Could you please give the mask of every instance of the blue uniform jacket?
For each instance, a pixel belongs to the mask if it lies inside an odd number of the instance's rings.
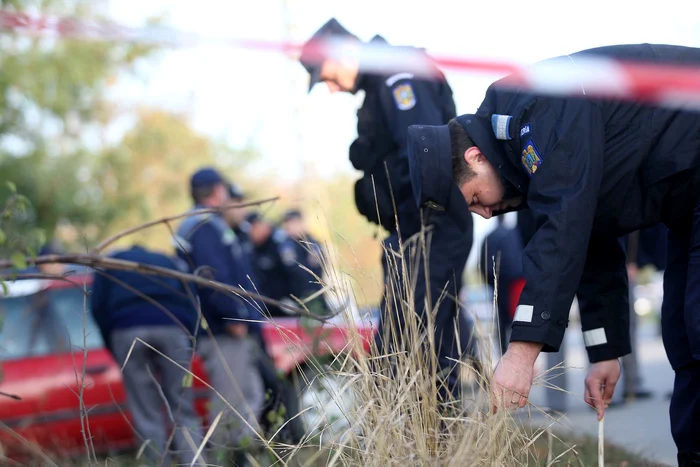
[[[557,351],[562,341],[574,295],[578,296],[587,351],[592,362],[616,358],[630,352],[628,292],[624,235],[662,221],[673,230],[688,233],[699,193],[700,139],[700,113],[671,108],[648,106],[638,102],[590,98],[582,84],[580,97],[543,96],[516,88],[502,80],[492,84],[476,114],[457,117],[475,144],[498,171],[506,187],[506,197],[522,195],[534,216],[536,229],[523,254],[523,269],[526,282],[515,316],[511,340],[542,343],[544,351]],[[550,60],[569,66],[574,75],[587,55],[660,63],[700,65],[700,49],[659,45],[642,44],[598,48],[553,59],[534,65],[545,71]],[[698,329],[687,331],[691,339],[700,339],[700,316],[693,320]]]
[[[254,292],[250,276],[249,265],[245,259],[242,246],[235,233],[218,214],[202,214],[189,217],[178,228],[175,243],[178,256],[190,265],[197,274],[225,284],[231,284],[233,291],[237,288]],[[256,301],[246,298],[238,297],[231,293],[221,292],[201,285],[198,289],[202,313],[213,335],[225,333],[225,325],[243,322],[238,320],[250,320],[259,321],[261,317]],[[258,322],[245,321],[251,331],[256,332],[260,326]]]
[[[320,290],[323,285],[316,277],[323,279],[323,269],[322,264],[323,258],[321,245],[313,236],[306,234],[305,238],[297,240],[291,239],[294,248],[296,260],[300,266],[308,269],[311,273],[307,272],[305,269],[299,268],[303,273],[299,279],[299,289],[303,291],[302,296],[308,296]]]
[[[365,98],[362,107],[358,110],[357,138],[350,147],[350,161],[356,169],[364,171],[365,175],[355,184],[355,200],[359,212],[371,221],[382,225],[390,232],[396,232],[396,223],[393,206],[396,205],[401,234],[406,238],[420,230],[420,214],[415,202],[410,180],[407,151],[407,129],[412,124],[439,125],[445,124],[457,115],[451,88],[437,68],[435,69],[440,78],[430,79],[417,78],[410,72],[400,72],[390,75],[379,75],[363,71],[361,57],[357,88],[365,91]],[[456,236],[464,237],[449,217],[440,213],[432,213],[433,218],[444,217],[444,221],[438,220],[441,229],[451,232]],[[383,38],[376,36],[371,42],[386,42]],[[381,219],[376,219],[378,209]],[[388,180],[386,174],[388,168]]]
[[[255,274],[258,280],[257,287],[263,295],[276,300],[287,298],[293,295],[300,299],[308,295],[308,283],[314,279],[308,272],[301,268],[295,242],[283,231],[279,229],[275,229],[267,241],[253,249],[253,261],[255,269]],[[276,313],[280,310],[269,310]]]
[[[197,319],[197,298],[194,288],[175,279],[156,276],[134,272],[106,269],[100,269],[94,273],[90,306],[91,311],[109,349],[109,335],[113,330],[138,326],[169,325],[177,325],[174,319],[179,321],[190,333],[194,333]],[[186,265],[179,264],[177,259],[137,246],[110,255],[112,258],[136,262],[186,272]],[[156,302],[169,311],[169,315],[141,295],[143,295]]]

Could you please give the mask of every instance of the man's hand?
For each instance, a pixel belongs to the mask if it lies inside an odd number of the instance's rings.
[[[232,337],[241,338],[245,337],[247,334],[247,325],[243,323],[236,323],[234,324],[227,324],[226,327],[228,334],[232,336]]]
[[[491,388],[492,396],[492,412],[496,412],[499,408],[508,409],[522,408],[526,405],[533,379],[535,362],[542,348],[542,344],[523,342],[511,342],[506,353],[502,357],[495,370]]]
[[[615,387],[619,379],[621,371],[619,360],[614,359],[591,364],[585,382],[585,388],[584,401],[597,410],[599,422],[603,417],[605,408],[607,408],[611,402]]]

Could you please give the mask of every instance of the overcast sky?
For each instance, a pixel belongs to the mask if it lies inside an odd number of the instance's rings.
[[[108,11],[114,21],[139,26],[150,16],[165,13],[167,26],[217,37],[304,41],[330,17],[335,17],[350,31],[366,41],[378,32],[393,44],[421,46],[436,54],[490,57],[526,63],[602,45],[647,42],[700,46],[700,6],[686,0],[669,0],[654,3],[602,0],[579,2],[489,0],[473,1],[424,0],[420,1],[357,0],[350,1],[292,0],[227,1],[221,0],[111,0]],[[142,73],[143,83],[137,86],[120,87],[120,98],[126,105],[147,103],[189,113],[196,129],[239,146],[252,143],[264,154],[259,166],[250,169],[272,169],[280,179],[295,180],[302,176],[302,161],[311,162],[320,173],[326,175],[353,170],[348,160],[348,148],[355,136],[356,110],[361,104],[361,95],[330,95],[323,85],[307,95],[307,75],[302,66],[282,54],[213,46],[168,50]],[[447,71],[447,76],[453,88],[459,114],[470,113],[477,108],[489,83],[500,76]],[[478,220],[476,230],[477,241],[494,224]]]

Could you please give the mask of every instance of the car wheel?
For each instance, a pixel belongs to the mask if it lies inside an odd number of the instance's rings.
[[[348,415],[354,404],[355,398],[348,376],[340,374],[327,365],[322,365],[318,368],[307,367],[303,372],[300,383],[299,404],[300,415],[307,435],[317,438],[320,443],[325,444],[333,441],[337,441],[352,427]]]

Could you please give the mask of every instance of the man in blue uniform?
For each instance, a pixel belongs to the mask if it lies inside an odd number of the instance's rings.
[[[91,311],[109,349],[122,369],[127,401],[133,421],[134,429],[141,440],[150,442],[145,453],[154,465],[171,465],[166,456],[169,430],[163,416],[161,390],[171,410],[175,425],[174,447],[178,452],[179,464],[190,464],[195,457],[195,451],[187,440],[193,439],[197,447],[202,441],[201,421],[195,410],[193,389],[182,384],[187,373],[180,368],[191,369],[195,329],[198,320],[195,289],[178,280],[119,270],[101,269],[95,272],[91,296]],[[186,267],[174,258],[136,246],[111,254],[112,258],[189,272]],[[136,340],[140,339],[160,352],[164,357]],[[154,379],[156,374],[160,377],[160,389]]]
[[[676,376],[670,410],[671,425],[680,465],[700,464],[700,344],[700,113],[628,101],[589,98],[582,84],[581,95],[570,97],[546,96],[515,88],[506,79],[492,84],[476,114],[460,116],[445,126],[413,126],[409,131],[412,182],[418,202],[448,211],[456,221],[466,226],[470,210],[487,218],[518,207],[529,207],[535,215],[537,229],[522,255],[525,284],[514,320],[510,344],[495,370],[493,384],[496,407],[524,407],[531,387],[534,363],[540,351],[556,352],[561,344],[574,294],[578,295],[585,342],[591,364],[586,381],[585,399],[602,417],[620,375],[618,358],[630,352],[628,286],[624,246],[620,236],[662,222],[669,228],[667,268],[665,272],[662,323],[664,345]],[[700,49],[645,44],[603,47],[556,58],[539,65],[545,71],[552,62],[567,69],[568,76],[579,76],[586,57],[644,61],[653,64],[700,65]]]
[[[309,297],[315,294],[319,294],[323,287],[323,252],[320,243],[307,231],[303,216],[299,209],[290,209],[284,213],[282,220],[282,227],[294,245],[299,265],[309,270],[312,274],[306,273],[300,284],[303,297]],[[325,314],[329,311],[322,293],[308,302],[307,306],[312,313]]]
[[[258,332],[252,332],[257,329],[251,329],[251,336],[257,341],[258,349],[256,362],[267,394],[266,403],[263,409],[264,414],[274,412],[278,414],[283,413],[285,420],[283,429],[279,432],[279,437],[293,444],[297,444],[302,440],[305,433],[302,417],[297,416],[299,409],[297,394],[285,378],[279,374],[272,357],[268,351],[266,343],[262,333],[262,328],[257,328]],[[243,260],[246,264],[246,274],[256,286],[257,291],[261,292],[257,287],[258,281],[254,265],[254,246],[250,238],[251,224],[246,221],[248,209],[244,207],[237,207],[224,210],[224,217],[235,233],[243,251]],[[229,195],[232,203],[243,203],[245,195],[238,185],[232,182],[229,185]],[[268,416],[263,416],[262,424],[267,429],[278,429],[274,426],[269,424]]]
[[[317,31],[304,47],[299,61],[311,75],[310,88],[319,82],[325,82],[331,92],[365,92],[364,103],[358,113],[357,138],[350,147],[349,158],[354,167],[364,173],[354,186],[355,201],[358,211],[370,221],[384,227],[390,233],[383,243],[384,251],[382,262],[386,289],[377,337],[377,347],[382,354],[395,353],[390,347],[394,339],[388,332],[393,327],[403,329],[405,311],[401,303],[408,293],[404,288],[402,261],[397,261],[391,252],[400,250],[400,239],[404,242],[421,230],[421,223],[432,230],[428,255],[429,286],[426,282],[423,255],[418,256],[420,266],[409,271],[415,283],[413,304],[423,323],[427,324],[425,297],[430,297],[430,312],[445,291],[451,297],[458,296],[464,269],[473,241],[471,221],[463,233],[446,214],[417,209],[411,188],[406,147],[408,126],[415,124],[444,124],[456,114],[451,88],[427,55],[423,55],[437,75],[434,79],[420,79],[408,71],[414,63],[406,63],[406,70],[388,74],[376,73],[367,68],[373,46],[389,47],[383,38],[376,36],[366,46],[335,20],[331,19]],[[459,359],[460,343],[455,337],[455,327],[463,336],[472,332],[453,299],[442,299],[435,315],[434,329],[436,350],[441,371],[446,374],[446,385],[454,390],[459,387],[455,361]],[[344,39],[344,57],[328,56],[319,61],[318,43],[327,39]],[[404,248],[406,264],[414,264],[415,258]],[[420,50],[407,47],[395,47],[396,52]]]
[[[308,291],[307,285],[313,278],[309,273],[300,267],[295,244],[293,240],[282,230],[277,228],[255,211],[247,216],[246,220],[250,227],[248,233],[253,249],[253,263],[257,282],[256,287],[261,295],[280,301],[287,301],[294,305],[291,295],[299,299],[304,299]],[[289,316],[277,307],[268,305],[267,308],[272,316]]]
[[[201,310],[204,320],[198,346],[211,384],[225,400],[213,392],[211,398],[211,412],[214,417],[220,412],[225,413],[213,438],[216,443],[232,448],[238,447],[247,438],[256,439],[250,427],[257,428],[264,400],[262,381],[256,366],[256,344],[253,338],[262,317],[254,301],[236,297],[232,294],[201,287],[199,293]],[[245,263],[241,246],[235,234],[219,212],[193,215],[185,219],[177,230],[175,244],[179,256],[199,274],[219,282],[252,291],[250,279],[246,277]],[[196,210],[206,208],[220,208],[229,203],[229,186],[224,177],[215,169],[208,167],[195,171],[190,180],[190,187]],[[231,410],[229,404],[239,415]]]

